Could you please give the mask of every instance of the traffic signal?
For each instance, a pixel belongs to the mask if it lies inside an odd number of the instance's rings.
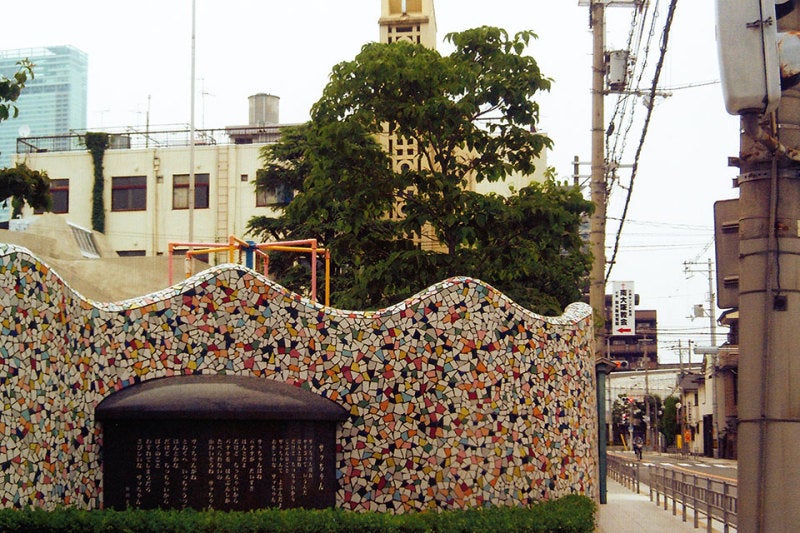
[[[775,0],[716,0],[716,30],[721,79],[726,109],[730,114],[767,113],[776,109],[780,98],[780,72],[777,45],[777,19],[775,5]]]
[[[791,30],[800,29],[800,19],[797,12],[798,0],[716,0],[716,27],[719,63],[725,105],[728,112],[735,115],[753,113],[764,114],[775,110],[780,100],[781,91],[796,85],[800,80],[800,37]]]

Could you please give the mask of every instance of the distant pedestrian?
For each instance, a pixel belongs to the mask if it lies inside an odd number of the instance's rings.
[[[643,440],[641,436],[636,436],[633,441],[633,449],[636,456],[638,460],[642,459],[643,444]]]

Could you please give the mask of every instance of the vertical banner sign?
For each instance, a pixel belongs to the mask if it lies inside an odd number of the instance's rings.
[[[611,335],[619,336],[624,335],[635,335],[635,312],[634,308],[635,302],[634,287],[634,283],[630,281],[625,281],[621,282],[613,282],[612,305],[612,326]]]

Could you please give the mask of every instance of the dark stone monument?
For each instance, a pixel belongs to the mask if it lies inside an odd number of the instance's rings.
[[[221,375],[196,375],[156,379],[129,387],[107,397],[96,408],[96,419],[103,431],[102,451],[104,508],[186,508],[228,510],[246,510],[262,508],[321,508],[334,506],[338,484],[336,478],[336,425],[348,416],[347,411],[334,402],[295,386],[262,378]]]

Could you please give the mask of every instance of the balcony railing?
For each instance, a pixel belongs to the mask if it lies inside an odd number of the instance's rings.
[[[128,128],[122,131],[108,131],[109,139],[108,149],[129,149],[166,148],[187,146],[191,144],[191,131],[183,125],[175,128],[152,131],[140,131],[133,128]],[[265,143],[276,142],[280,136],[281,125],[265,125],[263,126],[236,126],[223,129],[209,129],[195,130],[194,141],[195,146],[222,145],[250,143]],[[85,132],[75,132],[67,134],[47,136],[23,137],[17,139],[16,154],[51,152],[86,151]]]

